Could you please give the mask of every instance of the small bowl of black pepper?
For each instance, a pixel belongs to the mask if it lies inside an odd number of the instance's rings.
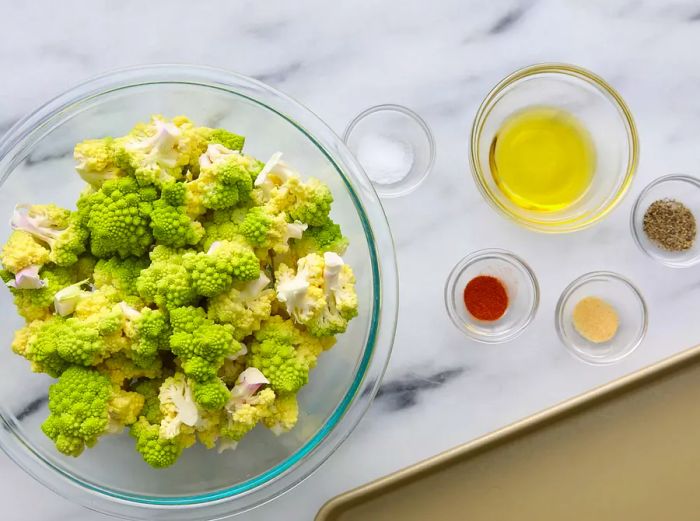
[[[697,219],[700,215],[700,179],[688,175],[672,174],[657,179],[651,183],[641,192],[634,205],[631,216],[631,226],[634,239],[642,251],[655,260],[667,266],[677,268],[688,267],[700,262],[700,246],[697,235]]]

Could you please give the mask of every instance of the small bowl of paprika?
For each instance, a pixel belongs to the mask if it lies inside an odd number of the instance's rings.
[[[447,280],[445,288],[445,302],[448,314],[456,327],[474,340],[485,343],[501,343],[517,337],[533,321],[539,302],[539,288],[537,280],[531,268],[521,259],[512,253],[498,249],[488,249],[475,252],[462,259],[452,270]]]

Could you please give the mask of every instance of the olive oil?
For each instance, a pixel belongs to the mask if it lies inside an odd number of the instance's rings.
[[[506,120],[495,136],[491,145],[489,161],[494,180],[501,191],[514,203],[523,208],[540,211],[555,211],[564,209],[577,201],[585,194],[593,178],[596,160],[594,147],[589,131],[571,114],[556,107],[531,107],[515,114]]]

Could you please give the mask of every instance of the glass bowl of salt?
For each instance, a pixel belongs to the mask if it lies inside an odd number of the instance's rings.
[[[372,182],[377,194],[383,198],[391,198],[405,195],[415,190],[431,171],[435,157],[435,143],[431,130],[423,119],[413,111],[400,105],[387,104],[368,108],[357,116],[348,126],[344,135],[344,141],[355,156]]]

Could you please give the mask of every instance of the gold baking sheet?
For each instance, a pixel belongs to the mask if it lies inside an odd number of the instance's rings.
[[[699,346],[500,430],[332,499],[318,513],[315,521],[497,521],[501,520],[570,521],[669,521],[700,520],[700,350]]]

